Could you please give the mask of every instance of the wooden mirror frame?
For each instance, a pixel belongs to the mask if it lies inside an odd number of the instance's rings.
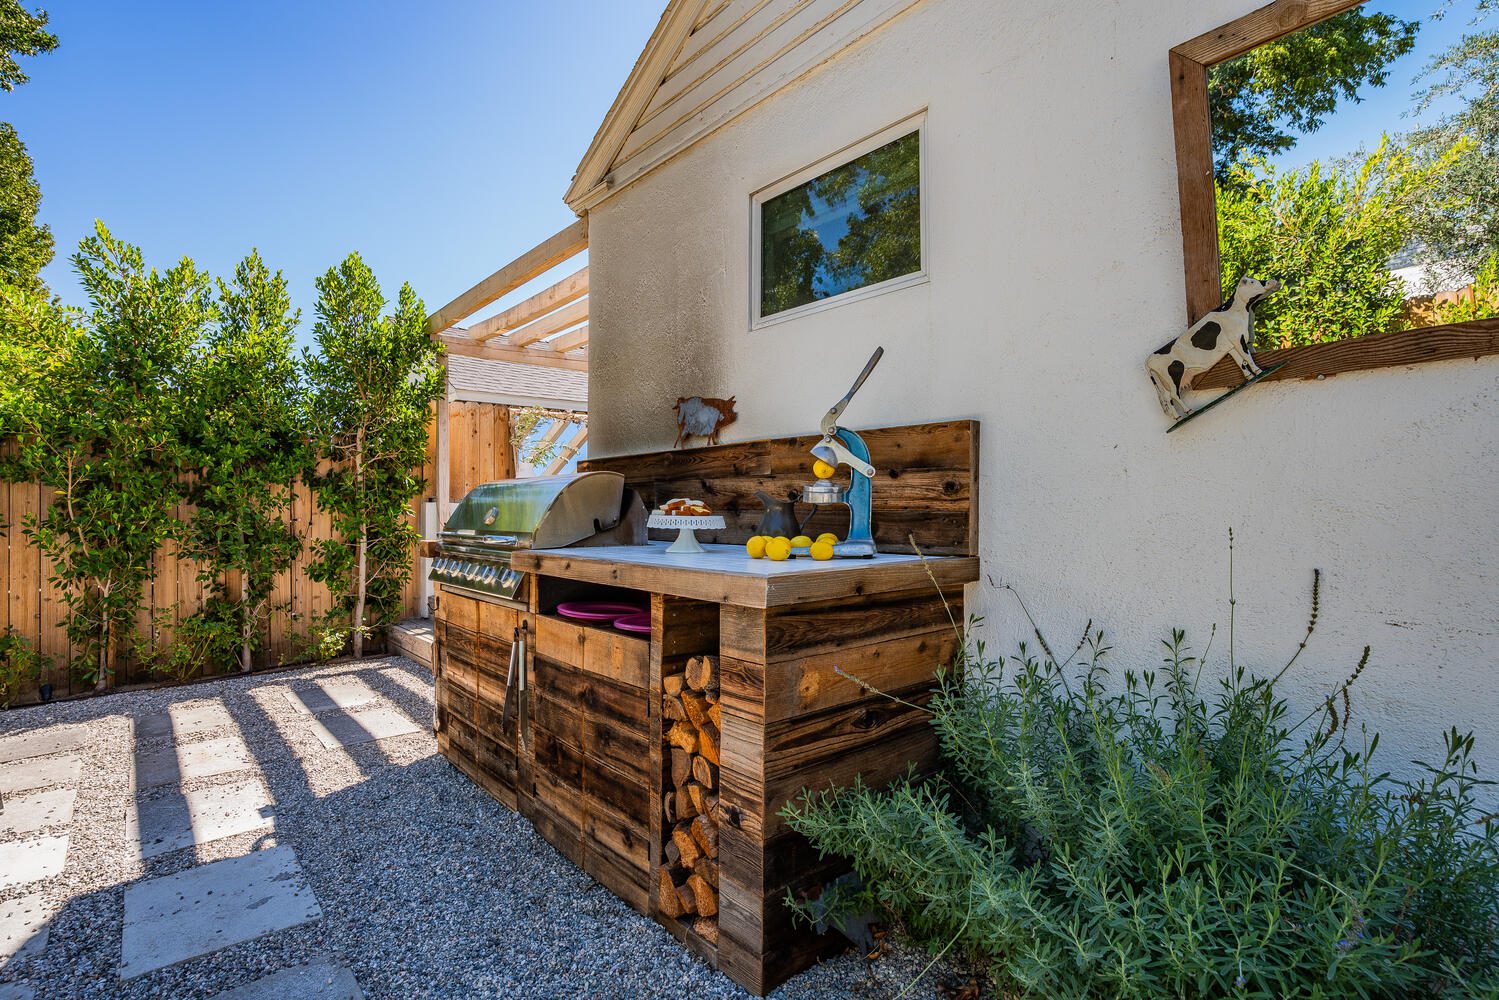
[[[1275,39],[1351,9],[1366,0],[1278,0],[1172,49],[1169,55],[1185,272],[1188,322],[1193,322],[1220,304],[1222,297],[1211,127],[1207,82],[1209,69]],[[1479,357],[1499,353],[1499,317],[1457,324],[1368,334],[1340,341],[1256,352],[1261,366],[1285,365],[1266,379],[1317,378],[1345,372],[1432,361]],[[1195,381],[1194,388],[1226,388],[1239,384],[1244,379],[1230,359],[1226,360]]]

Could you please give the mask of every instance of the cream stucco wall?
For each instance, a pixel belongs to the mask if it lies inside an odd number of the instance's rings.
[[[1433,753],[1443,726],[1479,729],[1488,772],[1499,765],[1499,358],[1345,375],[1319,383],[1266,384],[1171,436],[1142,367],[1146,354],[1180,330],[1185,315],[1166,57],[1168,47],[1250,10],[1256,0],[996,4],[989,0],[930,0],[591,212],[591,447],[597,456],[669,447],[674,433],[670,404],[680,395],[737,395],[740,418],[726,440],[809,433],[876,344],[887,356],[845,415],[855,428],[969,416],[983,421],[981,555],[990,581],[1014,584],[1060,644],[1090,617],[1113,632],[1116,666],[1155,664],[1163,631],[1180,623],[1201,643],[1217,621],[1216,661],[1221,664],[1227,620],[1227,528],[1237,532],[1238,659],[1263,669],[1278,669],[1301,638],[1312,567],[1323,569],[1322,627],[1291,680],[1290,694],[1309,705],[1353,667],[1365,642],[1375,650],[1355,707],[1359,719],[1383,730],[1394,759]],[[929,282],[752,332],[749,327],[750,192],[925,107]],[[970,591],[993,646],[1007,651],[1022,637],[1013,600],[988,581]]]

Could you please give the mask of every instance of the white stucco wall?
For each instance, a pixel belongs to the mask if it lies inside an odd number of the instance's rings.
[[[1113,633],[1116,667],[1157,663],[1160,636],[1179,623],[1201,644],[1217,621],[1216,662],[1227,647],[1227,528],[1235,529],[1239,661],[1277,670],[1301,639],[1313,566],[1324,570],[1322,624],[1287,691],[1309,706],[1352,668],[1366,642],[1375,650],[1355,703],[1356,720],[1384,730],[1389,761],[1433,754],[1443,726],[1477,729],[1487,772],[1499,770],[1499,357],[1355,374],[1315,383],[1266,384],[1170,436],[1142,362],[1184,323],[1182,263],[1166,54],[1169,47],[1250,10],[1257,0],[997,4],[989,0],[931,0],[591,212],[591,445],[597,456],[670,447],[676,396],[737,394],[740,417],[726,441],[811,432],[876,344],[887,356],[844,417],[854,428],[973,416],[983,421],[981,555],[988,578],[1016,585],[1056,643],[1070,644],[1089,616]],[[749,327],[750,192],[925,107],[927,111],[926,187],[930,282],[752,332]],[[987,616],[990,646],[1009,651],[1023,635],[1013,601],[987,582],[970,589],[973,609]]]

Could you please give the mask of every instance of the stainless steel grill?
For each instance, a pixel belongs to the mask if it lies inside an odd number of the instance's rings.
[[[439,547],[429,578],[450,587],[511,600],[524,600],[525,575],[510,568],[510,552],[530,548],[558,548],[576,544],[616,527],[621,519],[624,495],[624,476],[611,472],[591,472],[570,476],[558,476],[490,482],[475,488],[457,506],[439,535]]]

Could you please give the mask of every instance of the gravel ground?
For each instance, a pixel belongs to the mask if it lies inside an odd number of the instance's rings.
[[[326,959],[351,968],[367,998],[552,997],[746,997],[744,990],[691,956],[657,925],[634,912],[556,853],[525,820],[488,797],[442,758],[429,731],[432,686],[425,669],[400,657],[148,690],[0,713],[0,736],[67,723],[87,723],[90,740],[74,754],[84,761],[66,865],[58,877],[0,891],[0,898],[40,891],[60,907],[42,956],[0,970],[0,983],[31,986],[40,1000],[56,998],[204,998],[291,966]],[[220,701],[250,748],[274,800],[275,833],[249,833],[140,861],[124,840],[135,749],[132,724],[178,703]],[[119,981],[124,892],[131,883],[276,845],[290,845],[315,892],[323,918],[123,982]],[[310,718],[295,711],[283,694],[287,684],[354,674],[421,727],[419,732],[345,749],[325,749]],[[797,976],[772,995],[783,998],[941,996],[940,983],[957,975],[943,964],[913,984],[930,959],[898,944],[874,963],[850,952]],[[247,777],[243,772],[186,781],[185,788],[235,783]],[[180,739],[178,744],[225,736],[207,731]],[[171,743],[165,736],[141,742],[142,751]]]

